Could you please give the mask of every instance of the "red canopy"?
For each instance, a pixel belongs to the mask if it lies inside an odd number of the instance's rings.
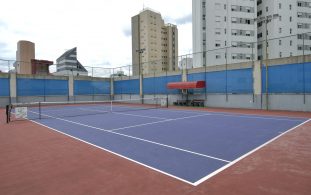
[[[201,88],[205,88],[206,84],[205,86],[205,81],[192,81],[190,82],[172,82],[167,84],[167,88],[170,89],[186,89]]]

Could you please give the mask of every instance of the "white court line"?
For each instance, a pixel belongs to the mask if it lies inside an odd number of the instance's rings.
[[[111,112],[114,114],[124,115],[133,116],[145,118],[156,119],[166,120],[167,118],[158,117],[148,116],[141,115],[131,114],[120,112]]]
[[[311,121],[311,119],[308,119],[308,120],[286,131],[274,138],[249,152],[236,159],[235,160],[230,162],[226,165],[209,174],[208,175],[193,183],[186,180],[170,174],[163,171],[134,160],[117,153],[114,152],[98,146],[75,137],[58,130],[52,128],[48,126],[42,124],[35,121],[31,121],[45,127],[51,129],[60,133],[68,136],[75,139],[93,146],[98,148],[116,155],[125,159],[129,160],[138,164],[146,167],[159,172],[176,179],[192,185],[196,186],[219,173],[224,170],[233,165],[244,158],[248,156],[272,142],[289,132]],[[113,133],[117,133],[115,132],[110,132]],[[71,121],[74,123],[76,122]]]
[[[108,113],[112,111],[110,111],[106,110],[108,111],[94,109],[84,108],[78,108],[76,109],[87,111],[91,111],[95,112],[93,111],[103,113]]]
[[[162,121],[158,121],[152,122],[141,124],[130,126],[118,128],[109,130],[110,131],[116,131],[126,129],[137,127],[145,126],[153,124],[168,122],[173,121],[186,119],[198,117],[210,115],[212,114],[201,114],[203,115],[198,115],[183,117],[171,119],[167,119]]]
[[[192,111],[180,110],[161,109],[161,111],[175,112],[180,113],[196,113],[194,114],[201,113],[209,113],[212,115],[229,116],[235,117],[250,118],[255,118],[267,120],[277,120],[294,121],[299,121],[308,119],[309,118],[297,117],[293,117],[279,116],[267,115],[267,117],[255,115],[253,114],[238,114],[234,113],[230,114],[230,113],[217,112],[209,111],[198,110]]]
[[[247,153],[243,155],[231,162],[227,164],[213,172],[204,177],[197,181],[193,183],[196,186],[200,184],[210,178],[224,170],[233,165],[239,161],[255,152],[260,149],[272,142],[289,132],[311,121],[311,119],[308,119],[308,120],[290,129],[275,137],[261,145]]]
[[[229,163],[230,161],[219,158],[212,156],[207,155],[199,153],[184,149],[160,143],[145,139],[140,138],[133,136],[128,135],[116,132],[109,130],[104,129],[88,125],[82,123],[76,122],[70,120],[58,118],[58,117],[51,116],[44,114],[40,114],[42,115],[59,120],[60,120],[71,123],[86,127],[91,128],[98,130],[103,131],[114,134],[138,140],[145,142],[150,143],[161,146],[173,149],[184,152],[208,158],[224,162]],[[32,112],[34,111],[29,111]]]
[[[138,117],[147,118],[154,119],[158,119],[165,120],[166,118],[157,117],[147,116],[142,115],[130,114],[121,112],[117,112],[111,111],[113,112],[109,111],[106,111],[95,109],[79,108],[77,108],[81,110],[90,111],[104,113],[110,113],[122,115],[134,116]]]
[[[81,139],[73,136],[69,134],[63,132],[53,128],[40,123],[35,121],[30,121],[52,130],[64,135],[90,145],[115,155],[117,156],[125,159],[140,165],[146,167],[150,169],[158,172],[168,176],[186,183],[191,185],[194,186],[194,183],[190,182],[186,180],[176,176],[168,173],[156,168],[150,166],[142,163],[140,162],[127,157],[120,154],[107,149],[96,145]]]

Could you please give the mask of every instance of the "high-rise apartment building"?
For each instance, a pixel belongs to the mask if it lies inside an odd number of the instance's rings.
[[[255,43],[257,40],[257,31],[255,19],[257,14],[256,1],[252,0],[192,0],[193,26],[193,50],[194,54],[193,59],[193,66],[196,67],[216,65],[228,63],[236,63],[256,59],[257,53],[257,47]]]
[[[254,59],[262,60],[266,59],[266,48],[268,52],[268,58],[270,59],[294,56],[306,54],[311,54],[311,23],[311,0],[237,0],[233,1],[229,0],[193,0],[193,50],[195,54],[193,56],[193,63],[194,67],[214,65],[247,61]],[[268,44],[264,43],[267,36]],[[201,52],[206,51],[206,54]]]
[[[177,26],[172,24],[165,24],[162,18],[160,13],[153,11],[150,9],[145,9],[137,15],[132,18],[132,53],[133,75],[136,75],[140,74],[139,67],[141,67],[141,74],[151,74],[155,72],[169,71],[173,71],[178,69],[178,33]]]
[[[311,0],[257,0],[257,16],[259,20],[258,23],[258,59],[266,59],[266,47],[265,42],[267,33],[268,45],[267,43],[268,58],[270,59],[294,56],[306,54],[311,54],[311,32],[311,21]],[[266,25],[263,21],[269,16],[269,21]]]

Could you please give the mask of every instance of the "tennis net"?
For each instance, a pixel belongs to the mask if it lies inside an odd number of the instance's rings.
[[[56,102],[42,102],[20,103],[11,104],[7,106],[7,114],[8,122],[12,121],[21,120],[33,120],[49,118],[55,118],[74,117],[88,115],[95,115],[108,113],[115,112],[124,112],[137,111],[141,110],[163,108],[167,107],[167,98],[140,98],[138,99],[119,100],[101,101],[78,101]]]

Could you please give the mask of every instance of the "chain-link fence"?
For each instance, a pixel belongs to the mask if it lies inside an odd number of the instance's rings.
[[[95,82],[96,78],[106,78],[105,83],[110,82],[113,88],[104,92],[114,95],[119,95],[118,98],[126,99],[143,95],[148,96],[165,95],[167,96],[177,94],[194,98],[206,98],[208,94],[226,94],[226,99],[228,99],[228,94],[254,94],[254,65],[260,63],[260,75],[261,79],[259,93],[266,95],[271,94],[289,93],[294,94],[306,94],[311,93],[311,69],[311,33],[299,34],[270,39],[266,41],[264,37],[259,37],[256,43],[249,42],[233,41],[230,43],[225,41],[212,43],[203,43],[208,48],[212,49],[201,52],[179,56],[175,58],[169,58],[162,56],[161,60],[155,60],[146,62],[140,53],[140,59],[138,64],[124,66],[115,68],[100,66],[84,66],[85,71],[76,71],[77,66],[62,73],[61,67],[57,65],[48,65],[49,69],[37,68],[35,73],[50,75],[58,75],[80,77],[86,77]],[[0,59],[0,72],[12,72],[21,73],[28,70],[30,75],[32,73],[30,69],[23,69],[27,64],[29,68],[34,66],[28,62],[20,62],[12,60]],[[207,87],[202,89],[181,90],[177,89],[167,89],[167,83],[171,82],[188,81],[197,81],[202,80],[206,82]]]

